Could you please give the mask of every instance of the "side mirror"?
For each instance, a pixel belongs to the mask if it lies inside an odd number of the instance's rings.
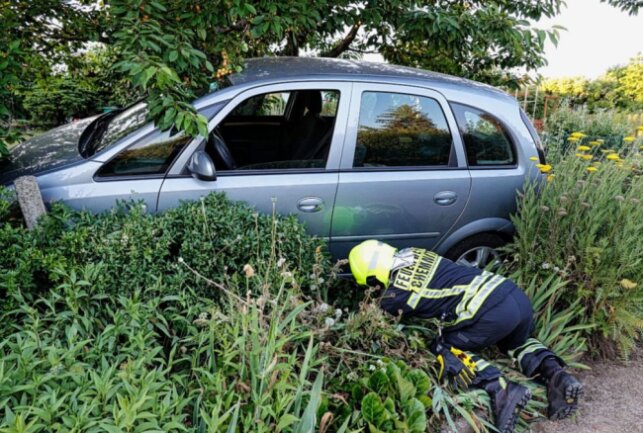
[[[214,163],[210,157],[206,152],[201,150],[194,153],[191,158],[188,165],[188,169],[194,178],[201,180],[208,181],[216,180],[216,172]]]

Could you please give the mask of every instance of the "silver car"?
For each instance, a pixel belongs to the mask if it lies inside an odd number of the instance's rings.
[[[72,207],[101,211],[112,207],[118,199],[142,200],[150,211],[160,211],[178,205],[181,200],[195,199],[212,192],[225,192],[230,199],[248,202],[260,211],[297,215],[307,226],[309,232],[327,239],[334,257],[345,257],[352,246],[365,239],[376,238],[400,247],[413,246],[431,249],[461,262],[480,266],[493,259],[494,250],[513,234],[509,214],[515,210],[516,193],[528,176],[540,176],[530,158],[545,161],[536,133],[515,99],[492,87],[463,79],[395,65],[317,58],[264,58],[249,60],[241,73],[229,77],[227,85],[193,102],[197,110],[209,119],[209,136],[191,139],[174,130],[160,131],[146,120],[147,108],[143,103],[55,129],[13,148],[10,160],[0,163],[0,184],[10,184],[18,175],[35,174],[46,202],[61,200]]]

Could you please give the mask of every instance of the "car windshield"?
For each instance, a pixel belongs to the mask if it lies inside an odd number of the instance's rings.
[[[116,114],[108,113],[102,116],[109,116],[101,123],[101,117],[97,118],[98,123],[89,127],[95,126],[96,130],[92,132],[86,147],[87,151],[83,152],[85,157],[89,157],[111,146],[119,140],[147,123],[148,108],[146,103],[141,102],[133,105]]]
[[[106,113],[96,118],[85,130],[79,141],[79,153],[85,158],[89,158],[101,151],[109,147],[136,130],[140,128],[148,122],[149,109],[145,102],[139,102],[125,108]],[[209,95],[232,84],[226,76],[224,79],[214,82],[210,86]],[[204,115],[209,119],[214,113],[211,109],[215,106],[211,106],[200,113]],[[215,112],[221,107],[215,104],[217,109]]]

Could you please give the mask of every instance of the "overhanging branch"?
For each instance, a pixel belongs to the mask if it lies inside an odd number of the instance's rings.
[[[321,57],[337,57],[347,50],[356,37],[360,27],[361,27],[361,23],[359,22],[354,24],[350,30],[342,40],[337,43],[329,50],[321,53]]]

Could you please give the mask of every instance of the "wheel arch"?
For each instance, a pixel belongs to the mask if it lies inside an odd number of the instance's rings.
[[[436,246],[435,250],[439,255],[444,255],[452,248],[461,242],[468,238],[485,233],[489,233],[499,235],[508,241],[515,234],[515,229],[511,221],[505,218],[486,218],[474,221],[463,226],[450,233]]]

